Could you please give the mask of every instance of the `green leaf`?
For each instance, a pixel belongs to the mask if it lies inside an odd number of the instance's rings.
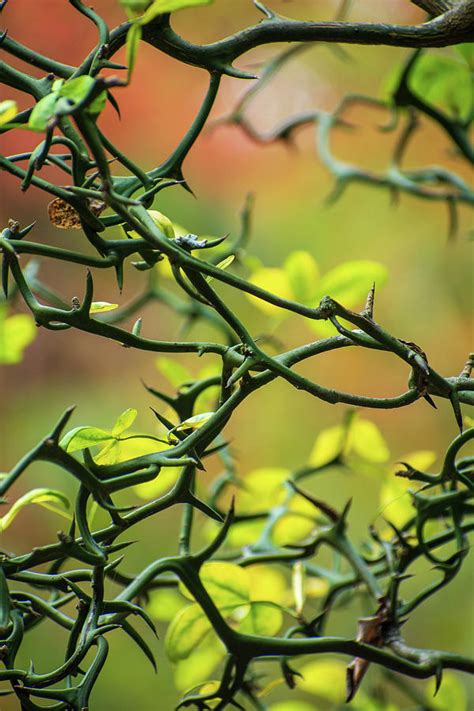
[[[25,494],[16,501],[5,515],[0,518],[0,531],[4,531],[10,525],[21,510],[26,506],[31,504],[42,505],[46,506],[51,503],[58,503],[66,509],[70,509],[70,504],[68,498],[60,491],[44,488],[36,488]]]
[[[220,607],[238,606],[248,602],[250,598],[249,581],[247,571],[239,566],[231,563],[223,562],[211,562],[203,564],[199,576],[204,586],[216,605]],[[185,586],[180,583],[180,589],[183,594],[190,599],[194,599]]]
[[[165,639],[165,651],[170,660],[174,662],[185,659],[191,654],[193,650],[212,629],[212,625],[198,604],[192,604],[180,611],[172,621],[168,628]]]
[[[59,90],[59,96],[67,98],[75,104],[78,104],[84,100],[93,89],[97,82],[94,78],[88,75],[84,75],[68,80],[62,84]],[[87,106],[87,112],[94,115],[98,114],[104,109],[107,99],[107,93],[103,89]]]
[[[25,348],[34,340],[37,330],[33,318],[27,314],[18,314],[7,317],[6,307],[0,304],[0,363],[10,365],[21,362]]]
[[[455,674],[451,672],[444,672],[440,689],[435,696],[435,680],[433,679],[428,682],[426,693],[426,697],[430,707],[439,711],[467,711],[467,696],[465,687]]]
[[[47,129],[49,120],[54,117],[55,113],[56,104],[59,98],[59,91],[54,91],[43,97],[34,107],[30,115],[28,123],[28,127],[34,131],[43,132]]]
[[[316,297],[318,289],[319,271],[318,265],[310,253],[303,251],[295,251],[289,255],[285,262],[284,267],[294,298],[300,303],[312,305]]]
[[[117,437],[125,431],[131,427],[136,418],[138,413],[136,409],[130,408],[122,413],[117,419],[112,429],[112,436]]]
[[[60,441],[60,446],[68,452],[72,452],[108,442],[114,439],[113,435],[108,431],[96,427],[86,426],[79,426],[66,434]]]
[[[454,117],[467,118],[471,112],[473,99],[472,90],[472,81],[469,68],[465,62],[436,52],[429,52],[421,55],[410,75],[409,84],[412,91],[426,102],[447,111]]]
[[[298,687],[302,690],[328,700],[336,704],[342,704],[345,696],[345,685],[346,669],[344,663],[333,661],[313,661],[302,666],[299,670],[303,677],[302,679],[298,679]]]
[[[118,304],[111,303],[103,301],[97,302],[92,302],[89,312],[89,314],[102,313],[117,309],[118,308]]]
[[[157,368],[162,375],[170,382],[172,386],[178,389],[185,383],[193,381],[193,377],[190,371],[176,359],[174,359],[167,357],[158,357],[155,362]]]
[[[129,17],[135,17],[143,14],[143,12],[151,5],[152,0],[119,0],[120,3],[124,8],[126,10]]]
[[[0,126],[2,126],[14,119],[18,112],[17,103],[13,100],[5,100],[0,102]]]
[[[230,255],[216,265],[217,268],[224,270],[229,266],[231,265],[235,258],[235,255]],[[206,281],[209,283],[215,278],[209,274],[207,277],[206,275]]]
[[[138,50],[142,35],[142,28],[140,24],[134,21],[127,32],[126,43],[126,61],[128,68],[128,80],[129,82],[135,65]]]
[[[140,21],[143,24],[147,24],[159,14],[168,13],[187,8],[197,6],[207,5],[211,4],[214,0],[156,0],[148,7]]]
[[[78,104],[89,94],[96,82],[94,78],[88,75],[84,75],[67,81],[59,85],[55,83],[56,88],[37,103],[33,109],[28,122],[28,127],[35,131],[44,132],[48,127],[49,121],[55,116],[57,104],[62,98],[67,99],[74,104]],[[106,90],[104,90],[90,102],[86,109],[88,113],[95,115],[99,114],[105,106],[107,98]]]
[[[474,72],[474,43],[472,42],[470,43],[464,43],[456,45],[454,48],[461,56],[467,63],[471,72]]]
[[[309,458],[309,465],[316,467],[320,467],[325,465],[334,460],[337,456],[341,454],[343,449],[346,437],[346,428],[342,425],[338,425],[321,430],[317,436]]]

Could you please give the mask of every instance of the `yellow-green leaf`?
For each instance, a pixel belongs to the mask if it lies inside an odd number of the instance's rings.
[[[114,439],[110,431],[107,431],[100,428],[87,426],[79,426],[66,434],[60,441],[60,446],[68,452],[72,452],[108,442]]]
[[[349,308],[364,303],[367,295],[374,282],[378,288],[386,282],[388,275],[387,268],[378,262],[366,260],[352,261],[343,263],[326,273],[321,279],[318,286],[317,296],[318,300],[327,295]]]
[[[200,578],[207,591],[215,603],[219,607],[225,607],[242,605],[250,600],[249,580],[246,569],[232,563],[222,562],[210,562],[203,565],[200,571]],[[194,599],[184,585],[180,584],[180,588],[184,595],[190,599]]]
[[[226,652],[225,648],[215,634],[208,633],[202,640],[193,651],[186,659],[180,660],[176,663],[174,671],[174,683],[177,689],[182,692],[188,692],[195,689],[196,686],[200,686],[212,678],[214,670],[224,658]],[[200,693],[205,694],[210,692],[211,688],[211,684],[207,683],[204,687],[200,689]]]
[[[226,542],[229,546],[237,548],[255,543],[260,537],[265,526],[265,521],[260,520],[243,521],[237,522],[233,524],[227,536]],[[206,527],[208,530],[213,532],[214,536],[217,534],[217,530],[214,525],[214,521],[209,521]]]
[[[53,91],[40,99],[33,108],[28,121],[28,127],[35,131],[42,132],[47,129],[49,121],[54,117],[56,104],[59,98],[59,91]]]
[[[410,465],[412,468],[422,472],[427,472],[437,459],[437,456],[435,452],[431,450],[420,450],[401,456],[400,460]],[[393,466],[394,471],[399,471],[400,465],[397,464]]]
[[[410,73],[409,82],[411,90],[426,102],[437,106],[448,111],[453,117],[467,119],[472,109],[473,96],[471,71],[468,64],[453,57],[446,56],[440,53],[431,51],[423,54],[419,57],[413,69]]]
[[[305,590],[307,597],[314,598],[320,598],[325,596],[329,591],[329,584],[327,580],[323,578],[309,577],[306,579]]]
[[[263,267],[252,274],[249,279],[250,283],[275,295],[281,298],[288,299],[292,299],[292,291],[288,277],[285,271],[279,268],[269,268]],[[250,301],[255,305],[263,312],[269,314],[279,313],[284,314],[284,312],[278,307],[259,298],[251,295],[247,295]]]
[[[168,467],[161,469],[159,475],[153,480],[134,486],[134,491],[139,498],[147,500],[157,497],[170,490],[175,484],[179,474],[179,467]],[[160,451],[156,446],[152,448],[153,440],[143,440],[144,443],[147,442],[147,447],[149,451],[140,450],[139,454],[133,454],[126,459],[129,459],[156,451]],[[128,440],[127,443],[136,442],[140,440]]]
[[[260,468],[252,471],[243,479],[242,488],[238,489],[236,497],[236,505],[239,513],[256,513],[278,504],[285,496],[285,491],[282,484],[288,477],[290,473],[288,469],[267,467],[269,468]]]
[[[288,596],[288,584],[284,574],[273,566],[264,564],[259,564],[246,567],[246,572],[248,577],[250,592],[250,597],[252,601],[262,601],[273,602],[277,604],[285,604]]]
[[[269,707],[268,711],[316,711],[314,706],[303,701],[291,700],[288,700],[273,704]]]
[[[347,452],[352,451],[366,461],[377,464],[385,462],[390,458],[390,452],[386,443],[378,427],[371,421],[355,417],[351,423],[348,434],[346,449]]]
[[[176,440],[175,432],[182,432],[190,430],[194,430],[198,429],[208,422],[212,418],[215,413],[213,412],[206,412],[191,417],[186,419],[174,428],[168,432],[168,438],[171,443]]]
[[[289,255],[284,264],[284,268],[294,299],[303,304],[313,305],[318,292],[319,270],[317,263],[310,253],[303,251],[295,251]]]
[[[309,465],[316,467],[321,467],[333,461],[336,457],[342,453],[346,437],[346,428],[341,424],[321,430],[318,434],[309,457]]]
[[[306,516],[296,513],[288,513],[279,518],[272,530],[272,541],[277,545],[282,546],[294,544],[305,539],[311,533],[315,526],[315,521],[310,519]]]
[[[389,475],[382,485],[380,492],[380,500],[381,512],[384,518],[388,520],[398,527],[402,527],[415,513],[412,501],[412,497],[408,489],[414,489],[414,483],[406,478],[395,476],[395,472],[402,468],[397,464],[391,471]],[[402,456],[400,459],[419,471],[425,472],[433,464],[436,459],[436,454],[428,450],[423,450]]]
[[[295,604],[295,610],[298,615],[302,613],[305,602],[305,593],[306,589],[305,582],[305,569],[302,561],[298,561],[293,565],[292,574],[292,586]]]
[[[234,259],[235,259],[235,255],[230,255],[216,265],[217,268],[224,270],[233,263]],[[207,277],[206,275],[206,281],[209,283],[215,278],[209,274]]]
[[[149,593],[149,601],[147,605],[147,610],[152,617],[158,620],[165,621],[170,621],[182,610],[186,603],[176,589],[164,587],[154,590]]]
[[[130,17],[138,16],[143,14],[143,13],[150,5],[153,0],[119,0],[120,4],[124,7]]]
[[[96,462],[102,465],[119,463],[144,455],[162,451],[169,447],[166,443],[159,442],[144,435],[134,435],[133,437],[112,441],[94,458]],[[163,476],[165,476],[163,469]]]
[[[0,102],[0,126],[2,126],[14,119],[18,112],[17,103],[13,100],[5,100]]]
[[[160,373],[178,390],[184,383],[192,381],[193,377],[190,371],[176,359],[173,359],[168,357],[160,356],[155,361],[156,366]]]
[[[0,305],[0,364],[6,364],[10,365],[18,363],[22,360],[24,350],[34,339],[36,335],[36,329],[34,321],[32,317],[26,314],[18,314],[7,317],[6,308]]]
[[[81,76],[70,79],[60,85],[58,93],[60,97],[64,97],[74,104],[80,104],[92,91],[97,84],[96,80],[91,75],[81,75]],[[103,89],[87,106],[86,111],[90,114],[97,115],[104,109],[107,99],[107,93]]]
[[[129,408],[122,413],[117,419],[112,429],[112,436],[117,437],[125,431],[131,427],[137,416],[137,409]]]
[[[97,302],[92,302],[89,312],[90,314],[101,313],[107,312],[118,308],[118,304],[111,303],[103,301]]]
[[[181,610],[172,621],[168,628],[165,640],[165,650],[170,660],[175,662],[188,657],[199,642],[209,633],[212,628],[211,624],[198,604],[192,604]]]
[[[173,224],[167,216],[160,212],[156,210],[147,210],[147,213],[154,223],[165,236],[170,239],[175,239],[175,232]],[[130,230],[132,231],[128,231],[128,235],[133,238],[141,238],[140,234],[134,230]]]
[[[433,679],[428,682],[426,692],[426,696],[429,706],[437,711],[467,711],[467,697],[466,690],[460,679],[453,672],[444,672],[441,684],[439,691],[435,694],[435,680]]]
[[[37,488],[28,492],[22,496],[14,503],[6,514],[0,518],[0,531],[4,531],[13,521],[20,511],[26,506],[31,504],[42,505],[50,509],[50,504],[58,503],[65,509],[69,509],[70,505],[68,498],[60,491],[54,490],[47,488]]]
[[[280,630],[283,620],[282,610],[275,603],[262,601],[256,601],[235,609],[233,615],[237,622],[238,631],[244,634],[268,636],[273,636]]]
[[[383,517],[398,527],[402,527],[414,515],[415,511],[412,502],[412,497],[408,490],[414,487],[409,480],[396,477],[392,477],[384,482],[380,491],[380,510]]]
[[[298,679],[297,686],[302,690],[328,700],[336,704],[342,704],[345,697],[345,688],[346,668],[343,663],[334,661],[321,661],[317,660],[303,665],[299,670],[303,677],[302,679]]]
[[[126,61],[128,68],[128,82],[130,80],[135,64],[139,46],[142,35],[142,28],[140,24],[136,22],[133,22],[128,30],[126,38]]]
[[[147,24],[159,14],[168,13],[191,7],[211,4],[214,0],[155,0],[147,9],[140,21],[143,24]]]

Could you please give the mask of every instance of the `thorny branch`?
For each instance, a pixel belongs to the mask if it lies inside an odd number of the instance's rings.
[[[250,78],[232,63],[251,48],[272,42],[333,42],[418,48],[409,58],[393,96],[394,108],[407,107],[439,123],[462,156],[469,160],[468,123],[450,119],[414,95],[408,81],[423,48],[453,45],[473,37],[473,2],[414,1],[435,18],[416,26],[335,22],[300,22],[282,18],[258,2],[262,22],[204,47],[188,42],[172,30],[169,15],[159,15],[143,28],[143,40],[179,61],[207,69],[210,85],[196,118],[174,152],[148,173],[119,151],[97,126],[96,100],[117,102],[110,92],[124,82],[101,78],[103,68],[121,69],[111,59],[125,41],[131,22],[110,31],[98,14],[78,0],[70,0],[74,8],[98,28],[98,44],[77,68],[40,55],[7,35],[1,40],[4,51],[49,74],[40,79],[1,63],[0,76],[3,83],[51,105],[42,140],[34,151],[0,158],[0,167],[20,179],[22,191],[33,185],[55,197],[50,214],[81,230],[95,254],[25,240],[32,230],[13,221],[1,233],[3,291],[10,302],[20,294],[39,327],[52,330],[72,328],[148,352],[214,354],[220,361],[220,373],[182,386],[174,397],[149,387],[149,392],[173,411],[174,421],[161,409],[155,414],[168,431],[166,447],[116,463],[99,464],[85,445],[80,458],[69,453],[61,438],[73,411],[68,409],[53,429],[0,482],[0,495],[6,495],[34,462],[45,461],[55,464],[79,483],[70,531],[58,533],[58,541],[21,554],[3,552],[0,563],[0,678],[17,696],[24,710],[44,708],[36,700],[53,700],[55,709],[83,710],[108,655],[109,633],[122,628],[154,664],[152,647],[130,621],[138,616],[155,631],[143,601],[152,590],[181,583],[188,589],[228,651],[219,688],[207,694],[188,694],[181,705],[223,709],[245,698],[254,708],[263,709],[253,668],[261,657],[279,661],[283,678],[293,688],[296,677],[287,660],[295,656],[337,653],[355,658],[348,668],[347,699],[354,697],[369,662],[415,679],[435,676],[439,685],[444,668],[473,673],[474,662],[454,653],[413,648],[400,636],[403,620],[457,575],[467,554],[467,535],[472,530],[474,458],[461,455],[474,430],[463,431],[462,404],[474,404],[471,355],[459,376],[445,377],[432,368],[420,347],[392,334],[374,320],[374,289],[360,314],[326,296],[316,307],[281,298],[218,266],[231,255],[243,259],[249,236],[250,204],[244,209],[241,233],[233,240],[204,241],[194,235],[174,236],[147,211],[160,191],[183,181],[182,164],[206,124],[218,92],[222,75]],[[461,432],[449,448],[439,474],[422,473],[408,466],[399,474],[422,486],[413,496],[413,518],[383,538],[373,529],[368,553],[350,542],[347,505],[342,514],[306,492],[300,483],[335,466],[348,466],[345,441],[329,463],[294,471],[283,483],[285,500],[253,514],[227,508],[228,494],[242,487],[224,434],[229,420],[248,396],[279,377],[327,403],[386,409],[406,407],[419,400],[449,399]],[[284,636],[251,635],[236,629],[211,597],[199,573],[209,561],[231,561],[245,568],[266,562],[290,571],[299,564],[307,576],[325,580],[329,588],[316,617],[309,619],[301,608]],[[473,204],[472,191],[460,178],[438,167],[409,172],[400,165],[416,123],[411,115],[388,172],[380,176],[336,159],[329,148],[332,129],[346,126],[342,111],[353,102],[380,103],[368,97],[349,96],[330,114],[318,110],[289,120],[266,137],[256,133],[244,114],[250,100],[296,50],[292,49],[272,62],[229,117],[257,141],[288,140],[298,127],[312,122],[318,126],[318,154],[335,177],[338,192],[354,179],[427,199]],[[326,387],[299,374],[293,366],[324,353],[347,347],[380,350],[408,365],[409,389],[395,396],[357,395]],[[96,318],[91,310],[95,285],[88,271],[83,299],[73,298],[71,307],[39,279],[36,263],[23,264],[22,255],[58,260],[97,269],[114,269],[121,290],[127,261],[148,274],[143,292],[118,311]],[[339,334],[270,355],[223,299],[216,283],[250,295],[306,319],[331,321]],[[117,554],[131,544],[118,538],[140,522],[175,506],[183,506],[183,521],[177,553],[154,561],[134,575],[126,573]],[[140,317],[130,331],[123,323],[154,301],[165,304],[189,324],[200,320],[212,324],[221,336],[220,342],[165,341],[141,335]],[[68,641],[63,664],[45,674],[15,666],[25,633],[47,620],[67,630]],[[324,634],[333,612],[346,592],[366,595],[374,614],[361,620],[354,640]],[[286,546],[276,545],[271,534],[298,498],[314,506],[314,524],[308,539]],[[163,467],[175,468],[176,480],[168,492],[139,506],[118,507],[111,498],[117,493],[158,478]],[[421,558],[435,564],[441,578],[407,600],[403,585],[413,564]],[[195,487],[196,473],[210,455],[220,457],[226,470],[207,496]],[[193,518],[199,512],[221,527],[206,549],[193,551]],[[248,519],[262,522],[261,537],[241,550],[227,543],[232,529]],[[200,427],[190,427],[199,395],[219,389],[215,409]],[[347,563],[347,572],[318,566],[315,560],[321,547],[328,547]],[[167,259],[180,293],[164,286],[154,265]],[[55,165],[67,178],[61,187],[37,175],[45,165]],[[92,499],[110,520],[101,529],[94,528],[87,506]],[[33,105],[1,130],[19,130],[33,120]],[[90,80],[83,93],[63,100],[80,77]],[[107,238],[107,228],[120,224],[124,230],[123,239]],[[130,172],[126,177],[111,174],[111,160],[117,161]],[[442,520],[444,527],[428,535],[426,524]],[[438,557],[448,544],[455,547],[448,559]],[[122,588],[111,599],[110,581]]]

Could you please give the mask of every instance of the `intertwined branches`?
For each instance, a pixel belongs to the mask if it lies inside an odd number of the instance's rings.
[[[193,45],[173,32],[169,14],[159,13],[139,26],[142,38],[163,53],[209,71],[209,87],[200,109],[180,144],[160,165],[146,173],[112,144],[98,126],[105,101],[118,105],[113,91],[127,81],[103,76],[104,68],[124,69],[112,59],[128,37],[129,58],[133,58],[134,19],[110,32],[98,13],[77,0],[69,3],[98,27],[98,44],[77,68],[41,56],[4,34],[2,49],[48,74],[40,79],[2,62],[0,69],[2,82],[31,96],[37,105],[8,119],[2,130],[34,129],[44,134],[34,151],[0,158],[0,167],[18,178],[24,191],[32,184],[54,197],[49,209],[51,221],[59,227],[79,227],[93,254],[30,241],[33,228],[13,219],[1,233],[4,299],[22,298],[38,326],[51,330],[75,329],[151,353],[215,355],[220,365],[215,374],[182,384],[174,397],[149,387],[159,404],[155,413],[166,433],[163,440],[144,434],[140,439],[156,443],[156,450],[114,460],[92,449],[99,441],[122,442],[122,424],[109,434],[86,427],[63,436],[72,411],[68,410],[51,432],[0,481],[0,493],[5,496],[34,462],[51,462],[78,481],[78,490],[70,530],[58,533],[58,541],[20,555],[3,552],[0,569],[2,682],[8,682],[25,710],[41,708],[39,699],[52,700],[56,709],[84,709],[107,657],[110,632],[123,629],[153,663],[153,651],[131,621],[137,615],[154,631],[145,603],[150,591],[180,583],[188,590],[227,652],[220,683],[211,691],[187,695],[181,704],[198,708],[263,707],[255,665],[262,657],[277,660],[288,686],[295,687],[297,673],[289,664],[292,657],[334,652],[355,657],[348,669],[347,698],[354,696],[369,662],[416,679],[434,676],[440,684],[444,668],[474,672],[474,662],[453,653],[409,647],[399,632],[405,618],[458,574],[467,552],[467,535],[472,528],[473,459],[460,451],[474,436],[472,429],[463,432],[462,404],[474,404],[471,356],[458,374],[447,377],[434,370],[420,347],[389,332],[374,319],[374,288],[370,289],[364,309],[359,313],[326,296],[315,306],[281,297],[225,269],[233,256],[243,265],[249,236],[250,202],[243,211],[241,232],[234,240],[202,239],[192,234],[178,235],[165,216],[150,209],[157,194],[183,180],[183,162],[205,126],[224,75],[249,78],[232,63],[251,48],[274,41],[318,41],[392,45],[419,48],[409,57],[393,95],[395,105],[424,113],[443,126],[457,151],[467,160],[473,153],[467,142],[468,120],[448,119],[411,93],[409,79],[423,48],[452,45],[467,40],[472,32],[472,3],[416,3],[440,16],[415,27],[378,24],[296,22],[282,18],[256,2],[265,19],[258,24],[208,46]],[[282,480],[283,500],[265,503],[259,512],[236,511],[226,495],[242,487],[225,437],[226,425],[248,396],[277,378],[328,403],[383,409],[405,408],[423,397],[435,407],[437,398],[448,399],[461,432],[450,446],[440,473],[430,474],[407,465],[402,472],[415,486],[413,514],[402,527],[391,525],[390,536],[372,529],[369,550],[357,549],[348,534],[349,505],[341,512],[304,491],[304,480],[336,466],[348,466],[349,419],[337,447],[322,464],[305,466]],[[284,637],[241,629],[210,594],[202,573],[216,560],[246,568],[265,563],[327,581],[328,589],[319,609],[308,617],[300,599]],[[347,97],[332,114],[315,113],[287,121],[270,139],[288,138],[296,127],[311,121],[319,125],[319,152],[341,187],[354,179],[427,198],[472,203],[472,191],[460,178],[440,168],[406,172],[398,166],[415,125],[412,114],[389,173],[380,177],[336,160],[329,150],[329,132],[343,123],[342,110],[353,101],[375,101],[366,97]],[[409,387],[397,396],[358,395],[329,388],[301,375],[293,366],[321,354],[346,347],[379,350],[408,365]],[[145,275],[145,289],[120,310],[97,316],[92,273],[88,271],[83,298],[73,297],[69,305],[40,280],[36,263],[23,264],[25,254],[115,272],[121,290],[128,260]],[[331,322],[338,334],[271,355],[221,296],[221,284],[308,320]],[[117,539],[137,524],[177,505],[183,506],[182,530],[176,551],[134,575],[123,572],[120,552],[130,544]],[[24,633],[47,619],[68,631],[64,663],[45,674],[15,666]],[[141,309],[154,300],[165,304],[188,322],[210,322],[221,336],[216,342],[159,340],[142,334]],[[373,615],[361,621],[356,639],[329,636],[324,632],[340,597],[348,591],[368,596]],[[314,524],[307,538],[286,546],[276,543],[271,534],[296,500],[307,502]],[[113,495],[161,477],[166,467],[177,473],[168,492],[139,506],[117,506]],[[441,577],[406,600],[402,583],[419,558],[434,563]],[[220,526],[208,546],[195,553],[192,538],[194,513],[201,513]],[[263,523],[258,539],[240,551],[227,540],[234,527],[247,520]],[[221,457],[225,471],[208,493],[200,491],[196,475],[210,456]],[[334,550],[348,565],[344,573],[313,562],[322,546]],[[229,118],[263,141],[245,120],[244,110],[258,83]],[[90,510],[91,500],[106,513],[109,523],[95,530]],[[40,176],[43,166],[56,166],[65,178],[61,186]],[[197,398],[217,392],[213,412],[201,413]],[[160,263],[167,263],[179,293],[165,285],[159,271]],[[263,82],[282,64],[281,56],[267,67]],[[128,170],[128,176],[113,176],[114,161]],[[122,226],[123,238],[109,237],[108,228]],[[444,521],[436,533],[425,533],[429,522]],[[137,316],[131,331],[124,323]],[[111,582],[122,590],[111,595]]]

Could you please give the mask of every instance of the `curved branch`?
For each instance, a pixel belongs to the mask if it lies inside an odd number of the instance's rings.
[[[276,42],[326,42],[365,45],[379,45],[405,47],[441,47],[471,41],[474,31],[474,0],[466,0],[436,19],[419,25],[403,25],[379,23],[321,22],[298,21],[275,16],[209,45],[197,45],[189,42],[175,33],[169,24],[168,16],[162,16],[143,28],[143,39],[148,43],[182,62],[232,75],[241,76],[231,65],[234,60],[255,47]],[[115,52],[124,43],[129,24],[127,23],[111,33],[111,52]]]

